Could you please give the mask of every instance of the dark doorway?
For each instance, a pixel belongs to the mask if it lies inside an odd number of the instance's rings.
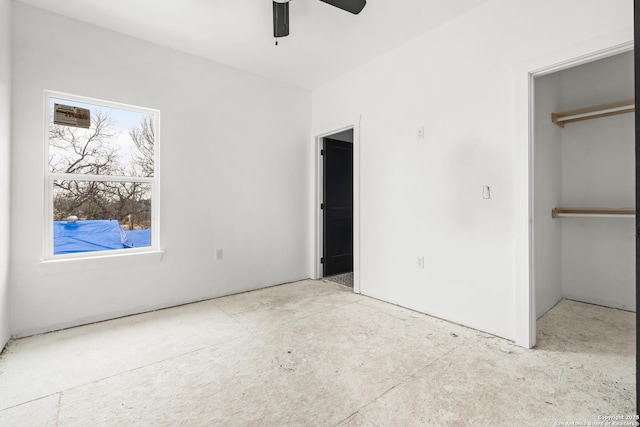
[[[323,201],[322,205],[323,215],[323,273],[324,277],[353,271],[353,136],[353,129],[323,138]]]

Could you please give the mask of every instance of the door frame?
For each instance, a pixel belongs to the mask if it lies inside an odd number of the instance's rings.
[[[353,275],[353,288],[355,293],[362,293],[360,277],[360,129],[361,115],[348,123],[326,128],[319,132],[315,132],[314,143],[315,177],[314,217],[315,223],[315,242],[313,254],[313,279],[319,279],[323,277],[321,259],[323,252],[323,218],[320,206],[323,201],[323,159],[321,153],[324,138],[346,130],[353,129]]]
[[[634,51],[634,42],[623,32],[617,32],[596,40],[554,52],[541,58],[521,64],[515,68],[516,90],[515,123],[516,129],[514,190],[516,195],[516,205],[514,210],[515,242],[515,343],[523,347],[532,348],[536,343],[536,315],[535,296],[533,220],[534,196],[533,166],[534,128],[534,82],[535,78],[629,51]]]

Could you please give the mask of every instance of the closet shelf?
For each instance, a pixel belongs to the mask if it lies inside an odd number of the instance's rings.
[[[632,208],[561,208],[559,207],[552,210],[552,218],[575,217],[612,217],[635,218],[636,210]]]
[[[589,107],[556,113],[551,113],[552,122],[563,128],[565,124],[575,122],[609,116],[633,112],[635,111],[635,98],[626,100]]]

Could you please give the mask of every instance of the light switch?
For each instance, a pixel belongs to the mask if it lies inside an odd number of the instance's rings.
[[[482,188],[482,198],[485,199],[491,199],[490,188],[488,185],[484,185]]]

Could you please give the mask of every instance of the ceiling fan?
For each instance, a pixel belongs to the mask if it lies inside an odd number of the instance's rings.
[[[280,37],[284,37],[289,35],[289,2],[292,0],[273,0],[273,22],[274,36],[276,39],[276,45],[278,44],[277,39]],[[366,0],[319,0],[325,3],[354,14],[359,14],[366,5]]]

